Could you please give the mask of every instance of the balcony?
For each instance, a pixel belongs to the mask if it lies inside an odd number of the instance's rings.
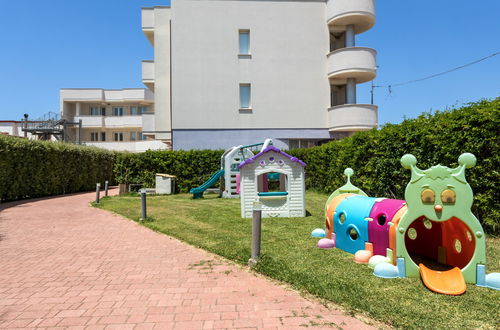
[[[112,103],[119,102],[117,103],[126,102],[131,102],[150,103],[154,102],[154,95],[149,90],[142,88],[137,88],[133,89],[129,89],[109,90],[104,90],[104,101]]]
[[[75,116],[73,121],[77,122],[82,119],[82,126],[85,127],[102,127],[104,123],[103,117],[101,116]]]
[[[105,127],[142,127],[142,116],[140,115],[132,115],[130,116],[107,116],[102,118],[104,118],[103,122]]]
[[[82,120],[82,126],[85,127],[142,127],[143,120],[141,115],[133,115],[129,116],[78,116],[74,117],[75,122],[76,121]]]
[[[154,8],[142,8],[141,12],[142,30],[145,35],[149,41],[151,45],[155,46],[154,45],[154,31],[155,21]]]
[[[341,32],[345,30],[346,25],[355,25],[355,33],[361,33],[371,28],[375,22],[375,0],[328,0],[327,5],[327,21],[331,32]]]
[[[142,61],[142,81],[150,90],[154,91],[155,75],[155,65],[154,61]]]
[[[327,55],[327,61],[328,77],[332,85],[341,85],[346,84],[347,78],[355,78],[357,83],[361,83],[373,80],[376,76],[376,52],[374,49],[363,47],[349,47],[335,50]]]
[[[329,131],[334,132],[348,132],[368,130],[378,126],[378,108],[376,105],[364,104],[345,104],[343,105],[339,105],[328,109],[328,119]]]

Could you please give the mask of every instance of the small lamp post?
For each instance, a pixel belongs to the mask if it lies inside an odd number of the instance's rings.
[[[251,257],[248,261],[248,265],[252,267],[256,265],[260,257],[261,239],[261,226],[262,210],[262,206],[260,202],[253,202],[253,207],[252,233]]]

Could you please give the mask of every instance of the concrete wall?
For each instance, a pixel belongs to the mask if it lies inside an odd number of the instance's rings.
[[[155,138],[161,140],[171,140],[171,100],[170,81],[171,77],[170,58],[170,25],[171,13],[170,8],[154,8],[154,55],[155,61],[154,68],[155,90],[154,96],[155,102]]]
[[[205,149],[226,149],[233,146],[242,145],[246,145],[263,142],[267,138],[273,139],[274,145],[281,149],[288,149],[288,139],[306,139],[326,140],[335,137],[326,129],[276,129],[272,130],[266,129],[229,129],[207,130],[174,130],[173,135],[173,146],[174,150]]]
[[[22,131],[23,125],[24,124],[20,121],[0,121],[0,134],[13,136],[24,137],[24,132]],[[28,133],[27,136],[28,139],[34,139],[37,138],[30,133]]]
[[[137,153],[140,152],[144,152],[148,150],[165,150],[170,149],[168,145],[163,143],[160,141],[150,140],[152,141],[123,142],[86,142],[85,145],[94,146],[105,149],[117,151],[125,151]]]
[[[326,6],[324,1],[200,1],[185,0],[172,2],[172,93],[173,129],[237,129],[252,128],[281,129],[301,128],[304,134],[310,129],[323,129],[327,127],[327,111],[330,100],[330,86],[327,78],[326,55],[329,50],[329,37],[325,14]],[[251,83],[251,111],[239,111],[239,83]],[[238,58],[239,49],[238,38],[240,29],[250,29],[250,48],[251,58]],[[174,149],[183,148],[184,141],[183,134],[174,132]],[[160,63],[156,49],[156,31],[161,29],[155,29],[155,64]],[[256,141],[269,137],[267,133]],[[156,94],[161,88],[155,86]],[[225,147],[223,143],[217,147]]]

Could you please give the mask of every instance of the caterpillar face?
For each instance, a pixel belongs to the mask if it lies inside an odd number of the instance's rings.
[[[463,154],[459,159],[459,167],[452,169],[445,166],[437,165],[425,170],[421,170],[416,167],[416,159],[411,155],[405,155],[401,161],[403,166],[412,170],[412,177],[405,191],[405,198],[407,202],[408,209],[431,220],[438,221],[445,221],[453,217],[458,217],[463,214],[469,212],[473,202],[473,194],[470,186],[465,179],[465,167],[472,167],[475,163],[475,157],[471,154]]]

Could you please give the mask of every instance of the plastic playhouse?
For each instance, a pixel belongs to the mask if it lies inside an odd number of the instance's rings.
[[[363,191],[351,184],[352,169],[346,169],[347,183],[332,194],[325,205],[325,222],[326,228],[322,235],[321,230],[315,229],[311,235],[318,237],[325,236],[318,243],[318,247],[326,249],[335,247],[354,254],[354,262],[367,263],[374,269],[374,275],[384,278],[409,277],[420,277],[427,288],[435,292],[451,295],[458,295],[466,292],[466,283],[471,283],[500,290],[500,273],[486,274],[485,234],[480,223],[471,211],[473,200],[473,192],[465,177],[465,169],[475,166],[476,160],[474,154],[466,153],[458,157],[459,166],[454,169],[439,165],[423,170],[416,167],[416,158],[408,153],[401,158],[402,166],[411,170],[411,179],[405,190],[405,201],[401,200],[367,197]]]
[[[240,176],[239,188],[241,197],[241,216],[244,218],[252,217],[253,205],[254,202],[260,202],[262,211],[262,217],[305,217],[305,184],[304,180],[305,176],[304,171],[305,163],[297,158],[291,156],[277,148],[271,145],[262,150],[256,155],[247,159],[239,164]]]
[[[261,145],[261,151],[274,143],[271,139],[267,139],[263,142],[250,145],[246,145],[234,146],[226,150],[221,157],[220,165],[220,169],[214,173],[212,175],[209,179],[200,186],[190,190],[190,193],[193,194],[193,199],[202,198],[204,192],[215,184],[222,178],[224,179],[224,185],[221,184],[220,191],[221,196],[225,198],[239,198],[239,193],[237,190],[237,182],[239,179],[239,170],[238,165],[243,161],[254,156],[252,149]]]

